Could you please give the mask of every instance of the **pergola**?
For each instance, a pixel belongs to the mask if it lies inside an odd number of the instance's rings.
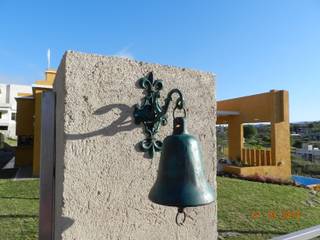
[[[245,164],[247,167],[226,166],[224,170],[231,173],[240,174],[244,176],[253,175],[267,176],[285,179],[289,178],[291,175],[290,138],[289,110],[288,99],[288,92],[283,90],[271,90],[270,92],[249,96],[225,100],[217,102],[217,124],[228,124],[228,157],[232,160],[238,160]],[[271,126],[271,149],[264,149],[244,148],[243,143],[243,124],[248,123],[258,123],[260,122],[270,122]]]

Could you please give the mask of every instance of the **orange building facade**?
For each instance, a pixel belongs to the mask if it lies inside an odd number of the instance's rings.
[[[266,93],[225,100],[217,102],[218,117],[217,118],[217,124],[228,124],[228,159],[241,161],[246,167],[226,166],[224,171],[244,176],[253,176],[251,175],[267,176],[286,180],[291,177],[290,135],[289,110],[289,99],[288,92],[283,90],[280,91],[274,90]],[[270,122],[271,126],[271,149],[266,149],[244,148],[243,124],[248,123],[258,123],[261,122]]]
[[[47,70],[45,73],[45,80],[36,81],[32,86],[33,88],[33,94],[28,94],[20,93],[16,99],[17,103],[17,108],[16,133],[18,137],[18,144],[16,152],[16,166],[19,167],[28,166],[32,166],[32,172],[35,177],[39,176],[40,168],[40,160],[41,138],[41,105],[42,93],[45,91],[51,91],[54,81],[56,71],[52,70]]]

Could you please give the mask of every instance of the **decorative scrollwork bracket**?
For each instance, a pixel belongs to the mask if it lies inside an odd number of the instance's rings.
[[[158,132],[161,125],[163,126],[167,124],[167,113],[169,105],[172,100],[172,96],[175,92],[179,95],[174,110],[179,109],[183,109],[185,114],[184,106],[184,102],[182,93],[178,89],[174,89],[169,92],[165,102],[164,106],[160,106],[159,100],[160,96],[160,92],[163,88],[163,81],[158,79],[159,80],[154,80],[153,73],[149,72],[144,78],[139,79],[139,87],[146,90],[146,96],[144,97],[141,105],[136,105],[134,111],[134,116],[135,124],[143,124],[146,137],[146,139],[142,140],[140,143],[141,150],[148,153],[152,159],[155,153],[161,151],[162,147],[162,141],[156,139],[155,136]]]

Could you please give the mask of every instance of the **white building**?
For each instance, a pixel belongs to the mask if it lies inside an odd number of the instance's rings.
[[[320,152],[319,148],[314,148],[313,145],[308,144],[304,143],[301,149],[296,149],[294,153],[302,157],[306,160],[313,161],[320,161]]]
[[[16,138],[16,112],[17,104],[15,99],[18,95],[18,93],[32,93],[32,87],[30,86],[25,85],[5,84],[1,84],[0,82],[0,132],[4,134],[6,136],[12,138]]]

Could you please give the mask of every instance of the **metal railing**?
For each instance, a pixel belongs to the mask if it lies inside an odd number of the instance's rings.
[[[313,227],[312,227],[301,230],[285,235],[272,238],[271,240],[307,240],[312,239],[316,237],[320,236],[320,225],[318,225]]]

